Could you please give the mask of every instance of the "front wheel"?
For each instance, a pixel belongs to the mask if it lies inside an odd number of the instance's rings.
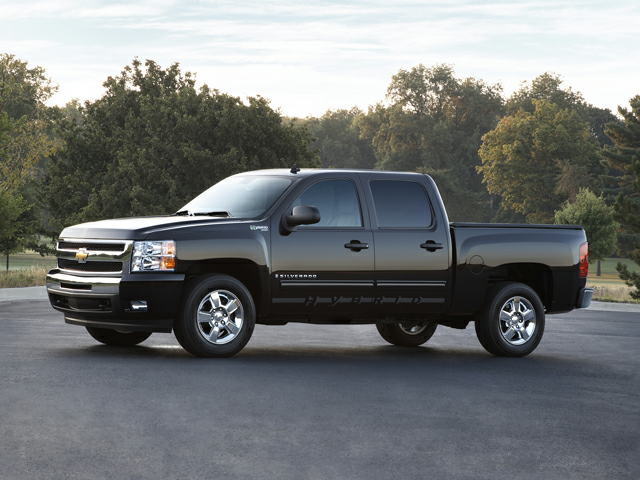
[[[520,357],[525,356],[533,352],[540,342],[544,331],[545,321],[544,306],[535,291],[526,285],[519,283],[502,283],[493,286],[488,290],[486,304],[475,320],[475,327],[477,336],[481,344],[488,352],[498,356]]]
[[[174,324],[174,333],[181,346],[190,353],[199,357],[227,357],[238,353],[247,343],[251,337],[255,323],[255,307],[251,294],[243,284],[234,278],[226,275],[209,275],[192,281],[186,288],[185,295],[178,317]]]
[[[96,340],[104,344],[112,346],[134,346],[144,341],[151,336],[151,332],[145,332],[135,331],[131,332],[100,328],[86,327],[89,334]]]
[[[426,343],[433,335],[437,327],[437,323],[433,322],[419,324],[407,324],[403,323],[393,324],[376,324],[376,328],[384,340],[394,345],[399,346],[415,347]]]

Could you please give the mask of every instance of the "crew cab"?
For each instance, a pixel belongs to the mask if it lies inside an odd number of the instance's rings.
[[[488,352],[500,356],[524,356],[534,351],[544,333],[545,316],[588,307],[594,290],[585,287],[588,268],[588,244],[581,226],[450,223],[437,187],[429,175],[366,170],[300,169],[292,168],[241,173],[220,181],[172,215],[98,221],[68,227],[62,232],[57,247],[57,267],[47,274],[47,290],[53,308],[63,313],[66,323],[84,326],[97,341],[110,345],[130,346],[142,342],[154,332],[174,333],[180,344],[193,355],[205,357],[233,356],[249,342],[255,324],[282,325],[292,321],[321,324],[374,324],[385,341],[398,346],[420,346],[430,339],[438,325],[462,329],[474,322],[479,341]]]

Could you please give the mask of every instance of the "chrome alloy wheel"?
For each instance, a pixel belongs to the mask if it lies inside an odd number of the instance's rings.
[[[406,324],[407,325],[400,323],[402,324],[398,324],[400,329],[401,330],[405,333],[409,335],[417,335],[423,332],[429,325],[429,324],[418,325],[412,324],[414,325]]]
[[[199,331],[203,338],[210,343],[218,345],[227,344],[236,338],[243,326],[244,312],[243,306],[238,298],[230,292],[225,290],[216,290],[207,294],[199,304],[197,312],[197,322]]]
[[[511,298],[505,302],[500,311],[499,320],[500,331],[504,339],[511,345],[522,345],[528,342],[532,337],[536,328],[536,317],[534,307],[526,298],[517,296]]]

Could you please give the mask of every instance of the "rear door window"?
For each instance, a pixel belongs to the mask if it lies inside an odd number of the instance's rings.
[[[382,180],[371,180],[370,185],[374,205],[378,228],[429,228],[433,222],[430,202],[424,189],[419,183],[408,181]]]

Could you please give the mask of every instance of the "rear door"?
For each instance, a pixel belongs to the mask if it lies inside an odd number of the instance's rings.
[[[376,301],[379,305],[380,311],[391,316],[407,314],[431,314],[444,312],[449,289],[450,271],[448,224],[430,202],[425,176],[408,174],[360,173],[370,211],[370,217],[375,247],[375,263]]]

